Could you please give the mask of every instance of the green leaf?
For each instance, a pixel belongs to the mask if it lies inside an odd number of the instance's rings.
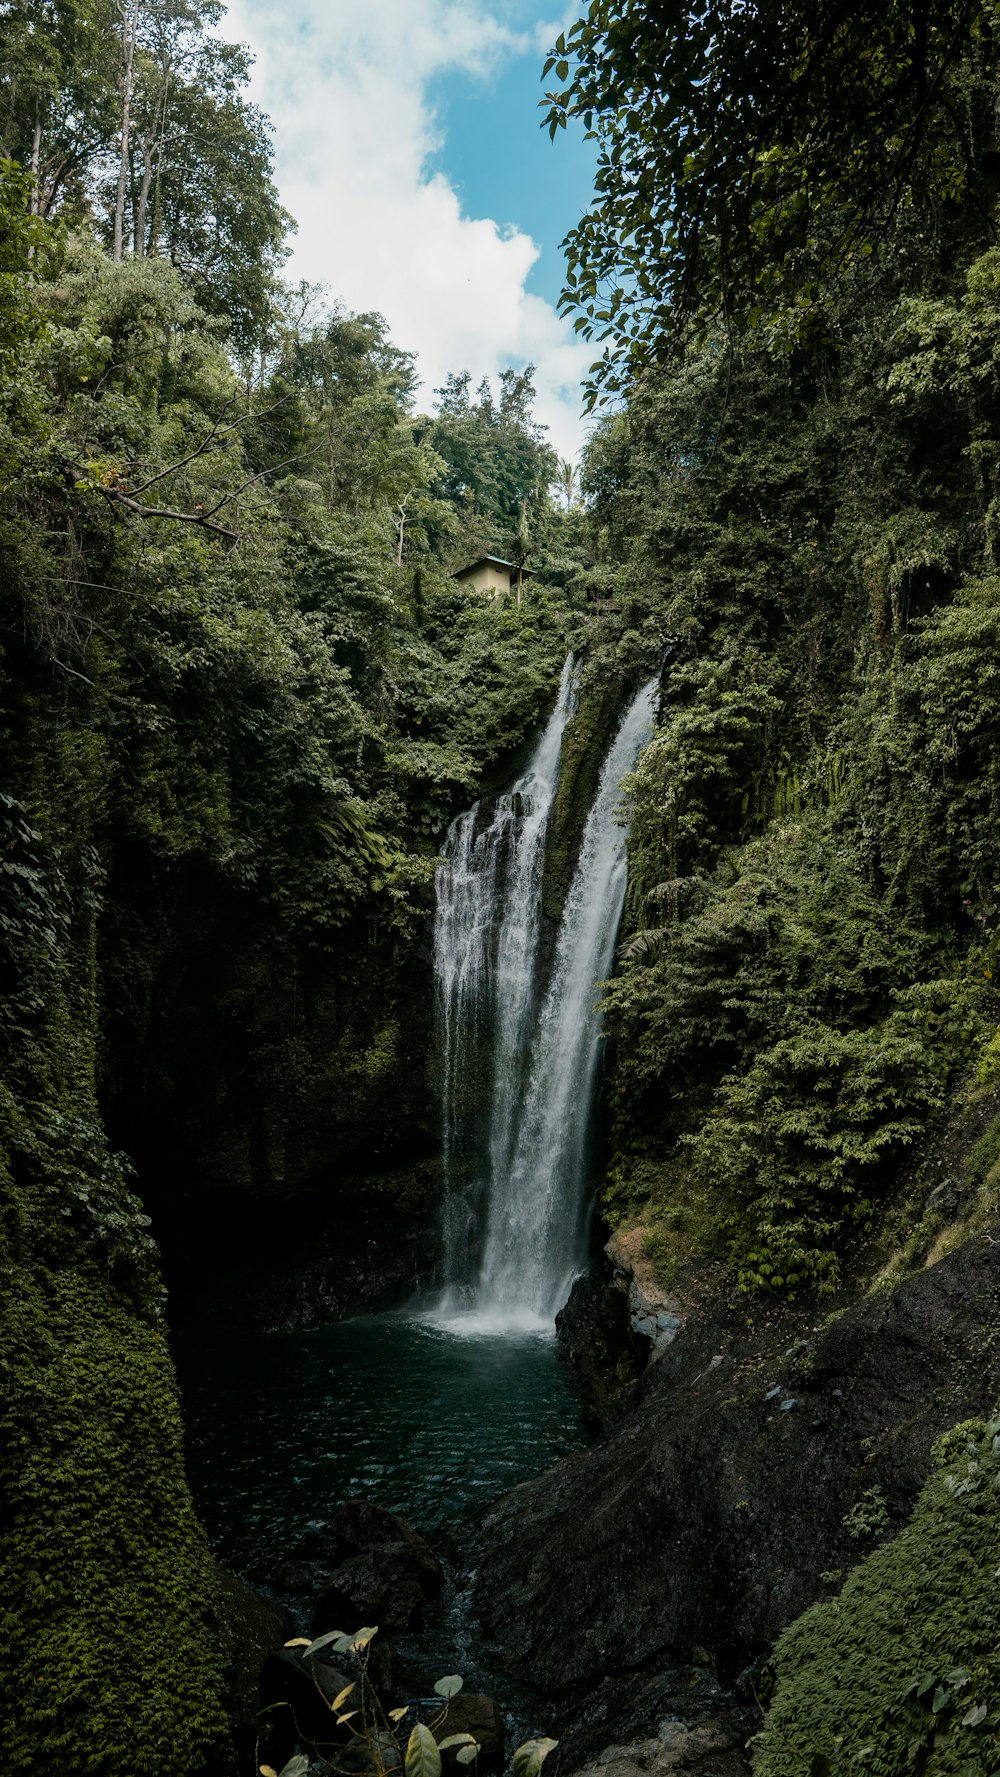
[[[475,1742],[472,1746],[467,1746],[459,1750],[456,1754],[456,1761],[464,1765],[468,1765],[476,1758],[481,1748],[479,1743]]]
[[[405,1769],[406,1777],[440,1777],[441,1769],[441,1759],[439,1749],[432,1733],[423,1723],[417,1723],[411,1732],[407,1745],[405,1759]]]
[[[513,1777],[538,1777],[543,1762],[548,1753],[559,1744],[556,1739],[540,1738],[525,1742],[515,1751],[512,1768]]]
[[[299,1640],[284,1644],[288,1646],[303,1646],[305,1650],[302,1658],[309,1658],[322,1649],[336,1642],[339,1644],[336,1651],[341,1652],[347,1652],[351,1644],[351,1638],[345,1635],[343,1631],[335,1629],[310,1642]]]
[[[449,1736],[437,1743],[440,1751],[462,1745],[478,1745],[473,1736],[467,1733],[460,1733]]]
[[[450,1698],[458,1693],[463,1687],[463,1678],[459,1675],[454,1674],[443,1677],[435,1683],[434,1688],[435,1693],[445,1698]]]

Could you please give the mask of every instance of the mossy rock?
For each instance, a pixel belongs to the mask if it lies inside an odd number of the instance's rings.
[[[559,780],[547,835],[544,871],[543,902],[546,917],[555,921],[560,920],[579,854],[583,832],[595,793],[601,768],[617,726],[626,690],[619,678],[584,680],[579,708],[567,724],[562,739]]]
[[[863,1772],[869,1777],[895,1777],[910,1770],[931,1777],[982,1777],[1000,1767],[1000,1590],[996,1577],[1000,1546],[1000,1420],[988,1426],[968,1421],[937,1443],[934,1454],[948,1465],[928,1480],[911,1520],[896,1540],[879,1548],[851,1574],[838,1598],[809,1609],[779,1640],[776,1656],[777,1682],[755,1765],[755,1777],[813,1777]]]
[[[185,1478],[177,1391],[164,1329],[91,1266],[48,1272],[13,1263],[5,1268],[0,1360],[3,1378],[0,1475],[6,1515],[0,1553],[0,1671],[5,1708],[1,1737],[8,1772],[73,1771],[111,1777],[151,1777],[229,1767],[229,1733],[223,1673],[232,1636],[221,1612],[217,1572],[193,1509]]]

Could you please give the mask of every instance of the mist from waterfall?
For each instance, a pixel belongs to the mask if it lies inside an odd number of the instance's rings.
[[[488,818],[478,806],[454,821],[442,852],[435,933],[436,982],[442,1027],[445,1161],[448,1189],[444,1251],[446,1284],[440,1311],[467,1316],[470,1330],[549,1329],[586,1257],[588,1153],[597,1081],[601,1031],[597,986],[611,971],[626,885],[626,825],[621,813],[621,782],[634,767],[651,730],[658,682],[652,680],[632,699],[605,759],[560,926],[549,979],[539,1005],[542,875],[547,820],[557,785],[559,744],[574,698],[568,661],[557,706],[526,772]],[[485,1072],[489,1077],[488,1139],[479,1145],[462,1137]]]

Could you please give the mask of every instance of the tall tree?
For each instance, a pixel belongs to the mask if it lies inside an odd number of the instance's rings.
[[[15,0],[0,13],[0,134],[4,152],[31,172],[30,210],[44,219],[66,201],[83,202],[97,159],[113,152],[120,115],[118,93],[118,22],[112,0]]]
[[[778,326],[794,338],[815,325],[854,258],[872,254],[909,203],[954,198],[984,179],[980,152],[992,127],[991,82],[976,79],[976,56],[989,64],[997,22],[992,0],[676,0],[594,0],[586,15],[559,39],[545,67],[562,84],[548,94],[550,133],[580,118],[600,148],[594,205],[567,237],[568,271],[562,305],[584,337],[610,343],[592,371],[591,405],[602,387],[611,392],[659,346],[673,349],[719,325]]]
[[[529,365],[521,372],[508,367],[500,376],[499,397],[495,401],[488,382],[481,385],[473,401],[469,374],[452,375],[438,392],[438,410],[427,431],[428,440],[447,466],[437,491],[463,517],[463,530],[454,552],[461,553],[464,547],[512,548],[524,511],[544,506],[556,472],[557,455],[544,440],[544,429],[533,419],[532,406],[535,392],[532,380],[534,366]]]

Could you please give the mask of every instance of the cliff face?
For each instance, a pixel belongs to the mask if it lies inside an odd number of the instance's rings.
[[[826,1320],[792,1309],[761,1310],[705,1292],[676,1337],[647,1372],[638,1409],[602,1442],[516,1490],[479,1520],[463,1541],[485,1634],[499,1644],[512,1668],[546,1692],[571,1760],[654,1728],[669,1696],[680,1715],[719,1707],[705,1673],[708,1660],[733,1700],[751,1706],[775,1638],[814,1601],[834,1593],[844,1573],[905,1524],[926,1480],[934,1440],[956,1422],[988,1414],[1000,1392],[1000,1247],[981,1237],[891,1290],[879,1291]]]

